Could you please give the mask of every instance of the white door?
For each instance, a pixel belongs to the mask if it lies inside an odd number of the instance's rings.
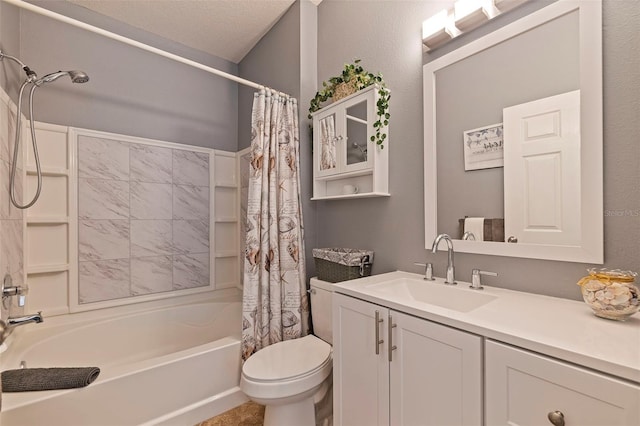
[[[391,310],[391,321],[397,325],[393,330],[392,344],[398,347],[392,353],[390,365],[390,405],[391,425],[413,426],[482,425],[482,341],[481,337],[397,312]]]
[[[580,91],[575,91],[510,107],[503,109],[504,129],[504,162],[505,240],[515,236],[518,243],[534,243],[571,246],[580,244],[581,239],[580,152]]]
[[[486,425],[526,426],[560,424],[586,426],[627,426],[640,424],[640,387],[577,366],[488,340],[485,345],[486,376]]]
[[[333,340],[334,422],[336,426],[385,426],[389,424],[389,378],[388,362],[385,349],[386,342],[385,333],[388,313],[388,309],[340,294],[334,293],[333,304]],[[385,340],[380,344],[376,344],[380,340]],[[376,317],[383,321],[377,322]]]

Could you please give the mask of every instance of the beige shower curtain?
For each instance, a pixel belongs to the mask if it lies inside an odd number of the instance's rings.
[[[299,138],[297,101],[293,98],[281,96],[267,89],[254,94],[252,117],[251,156],[246,224],[247,228],[244,267],[242,342],[242,355],[245,360],[253,353],[270,344],[285,340],[301,337],[308,333],[309,307],[306,285],[305,254],[300,196],[299,163]]]

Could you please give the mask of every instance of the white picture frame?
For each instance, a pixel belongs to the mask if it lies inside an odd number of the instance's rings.
[[[465,131],[463,132],[464,158],[465,171],[502,167],[504,163],[503,157],[504,153],[503,148],[503,122],[495,124]]]

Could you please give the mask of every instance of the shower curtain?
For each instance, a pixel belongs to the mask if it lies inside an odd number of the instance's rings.
[[[294,98],[279,95],[267,89],[254,94],[252,117],[251,155],[246,225],[247,229],[245,251],[244,270],[242,341],[242,356],[245,361],[251,354],[272,343],[304,336],[308,333],[309,307],[306,285],[305,254],[300,196],[298,107]]]

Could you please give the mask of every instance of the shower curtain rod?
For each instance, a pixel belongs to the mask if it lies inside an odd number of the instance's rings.
[[[21,8],[71,25],[112,39],[164,57],[205,71],[247,86],[262,90],[268,87],[254,82],[197,62],[171,53],[114,33],[46,9],[26,2],[22,0],[1,0]],[[285,93],[270,89],[284,96],[290,96]]]

